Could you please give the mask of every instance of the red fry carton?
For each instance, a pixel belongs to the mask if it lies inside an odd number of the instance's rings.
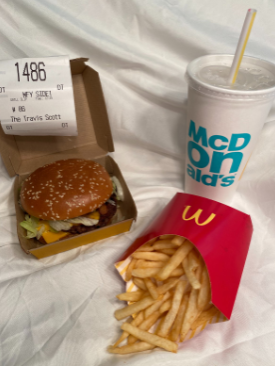
[[[250,216],[246,214],[221,203],[205,198],[193,195],[182,193],[177,193],[164,209],[125,252],[115,265],[121,276],[124,278],[127,267],[130,261],[130,255],[146,242],[159,236],[168,234],[173,235],[178,235],[186,238],[194,244],[202,256],[208,270],[211,287],[211,301],[221,313],[209,323],[223,322],[230,319],[240,282],[248,251],[252,235],[253,228]],[[127,291],[135,290],[136,286],[131,282],[127,284]],[[186,338],[192,338],[197,333],[193,333]],[[204,327],[196,332],[200,332]]]

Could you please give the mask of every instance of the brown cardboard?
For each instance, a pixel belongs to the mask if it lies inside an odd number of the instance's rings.
[[[14,186],[14,193],[17,221],[18,235],[21,246],[26,253],[31,253],[40,258],[54,254],[129,230],[133,221],[137,215],[135,204],[118,166],[108,153],[114,151],[114,147],[104,99],[99,77],[97,72],[85,64],[88,59],[80,58],[71,61],[71,68],[77,124],[78,128],[78,136],[57,136],[18,136],[6,135],[0,127],[0,151],[3,161],[10,176],[17,176]],[[121,181],[125,197],[124,201],[120,203],[120,213],[124,217],[123,221],[103,228],[54,243],[42,246],[38,241],[33,239],[29,240],[25,239],[25,231],[19,224],[24,218],[24,213],[18,205],[19,188],[22,182],[31,172],[45,164],[67,158],[82,158],[95,160],[104,166],[111,176],[115,175]]]

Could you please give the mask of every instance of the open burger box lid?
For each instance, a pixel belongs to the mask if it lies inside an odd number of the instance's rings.
[[[102,89],[98,73],[84,63],[89,59],[79,58],[70,61],[71,68],[75,107],[78,132],[78,136],[24,136],[6,135],[0,126],[0,152],[7,171],[11,177],[16,176],[14,187],[14,198],[16,211],[18,236],[22,249],[28,254],[32,254],[37,258],[42,258],[72,249],[90,243],[125,232],[130,230],[132,223],[136,218],[137,214],[136,206],[118,166],[108,153],[114,151],[114,146]],[[110,176],[116,176],[122,185],[125,199],[119,203],[119,211],[122,220],[102,228],[53,243],[43,245],[34,239],[26,239],[24,229],[19,225],[24,219],[25,214],[18,204],[19,193],[22,182],[31,172],[44,165],[61,159],[78,158],[91,159],[99,163],[106,168]]]

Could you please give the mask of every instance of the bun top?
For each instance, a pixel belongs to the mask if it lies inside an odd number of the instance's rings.
[[[20,194],[21,203],[26,212],[31,215],[44,220],[64,220],[84,215],[95,210],[108,200],[112,193],[113,189],[112,182],[108,173],[101,165],[93,161],[81,159],[69,159],[67,160],[62,160],[49,164],[37,169],[23,182]]]

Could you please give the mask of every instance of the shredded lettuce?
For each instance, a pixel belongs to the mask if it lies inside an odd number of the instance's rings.
[[[122,187],[118,179],[116,179],[118,178],[114,176],[110,179],[112,179],[113,187],[113,193],[116,195],[117,199],[117,200],[122,201],[124,200],[124,195]]]
[[[54,229],[54,230],[58,232],[59,231],[64,231],[65,229],[65,231],[70,229],[72,225],[69,223],[65,221],[49,220],[51,221],[48,221],[50,227]]]
[[[96,225],[99,221],[100,220],[93,219],[86,217],[84,217],[80,216],[82,217],[77,217],[72,219],[64,220],[67,222],[71,224],[82,224],[86,226],[92,226]]]
[[[26,214],[25,217],[25,221],[21,222],[20,225],[22,227],[27,230],[27,234],[26,238],[28,239],[36,237],[38,232],[37,230],[37,226],[39,221],[39,219],[33,216],[30,216]]]

